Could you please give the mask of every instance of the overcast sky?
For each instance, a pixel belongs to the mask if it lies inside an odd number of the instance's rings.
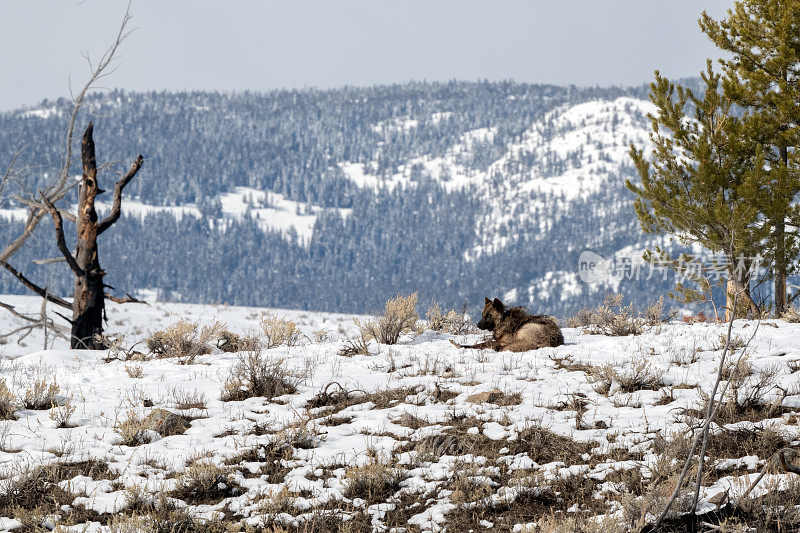
[[[587,85],[633,85],[650,81],[655,68],[672,77],[695,76],[716,52],[699,30],[696,21],[703,8],[718,18],[732,5],[733,0],[518,0],[363,0],[275,0],[133,0],[131,27],[135,29],[123,46],[117,71],[103,85],[128,90],[182,90],[186,89],[267,90],[275,88],[332,87],[423,80],[515,80],[524,82]],[[69,94],[70,78],[75,88],[86,79],[88,68],[82,54],[98,57],[114,38],[128,1],[115,0],[4,0],[0,6],[0,71],[3,81],[0,93],[0,111]]]

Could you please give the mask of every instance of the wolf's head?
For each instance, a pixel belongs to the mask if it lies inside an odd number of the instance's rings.
[[[485,305],[482,314],[481,320],[478,322],[477,327],[484,330],[493,331],[502,318],[505,310],[504,304],[498,299],[490,300],[489,298],[485,298]]]

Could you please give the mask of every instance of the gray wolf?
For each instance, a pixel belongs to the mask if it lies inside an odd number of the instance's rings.
[[[485,304],[481,319],[476,326],[481,329],[492,332],[492,339],[473,345],[461,345],[451,341],[455,345],[462,348],[485,349],[489,348],[499,351],[523,352],[544,347],[556,347],[564,344],[562,332],[554,319],[545,315],[532,315],[521,307],[506,308],[504,304],[496,297],[493,301],[485,297]]]

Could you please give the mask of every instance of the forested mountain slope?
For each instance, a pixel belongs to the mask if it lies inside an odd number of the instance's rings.
[[[123,291],[157,290],[163,299],[353,312],[375,311],[393,293],[419,291],[421,301],[436,298],[451,306],[478,305],[484,295],[500,295],[542,312],[562,314],[597,298],[612,285],[587,285],[578,280],[578,256],[588,248],[606,257],[620,250],[639,250],[644,243],[624,180],[636,176],[627,154],[629,143],[647,144],[647,89],[584,89],[527,84],[450,82],[253,94],[112,92],[92,97],[80,124],[94,118],[98,157],[120,173],[138,152],[145,156],[144,170],[126,189],[125,219],[101,239],[101,263],[109,273],[107,282]],[[59,165],[69,101],[62,100],[0,115],[0,162],[8,163],[17,149],[28,143],[17,165],[28,169],[24,187],[32,191],[41,188]],[[66,294],[72,290],[64,265],[27,266],[32,259],[58,255],[49,221],[13,260],[38,281]],[[637,301],[659,294],[673,282],[672,280],[623,281],[618,287]],[[18,230],[21,223],[19,207],[7,201],[0,217],[3,236]],[[19,283],[7,274],[0,277],[0,292],[20,291]],[[106,169],[100,184],[109,188],[117,176]]]

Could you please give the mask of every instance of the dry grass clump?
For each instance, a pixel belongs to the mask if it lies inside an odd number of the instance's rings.
[[[19,409],[19,405],[18,401],[7,385],[5,379],[0,378],[0,420],[7,420],[14,419],[14,414],[17,409]]]
[[[238,484],[232,479],[230,470],[210,462],[204,461],[195,461],[178,475],[176,488],[171,492],[171,496],[191,504],[200,504],[215,503],[223,499],[237,494],[240,490]]]
[[[202,355],[210,353],[212,349],[212,344],[220,335],[224,328],[222,324],[217,322],[202,326],[198,323],[190,322],[182,319],[163,330],[156,332],[147,339],[147,346],[150,352],[157,358],[179,358],[182,364],[192,364],[196,357]]]
[[[296,390],[296,380],[290,376],[283,364],[283,360],[270,361],[263,357],[259,351],[241,353],[239,358],[232,368],[228,377],[225,382],[221,396],[221,401],[239,401],[254,397],[264,397],[269,399],[286,394],[293,394]]]
[[[800,323],[800,309],[795,307],[788,307],[781,317],[783,319],[791,323]]]
[[[128,410],[124,419],[116,424],[114,429],[122,438],[121,444],[127,446],[137,446],[150,442],[146,432],[147,428],[145,421],[145,417],[135,410]]]
[[[617,385],[616,391],[628,394],[641,390],[658,390],[664,386],[663,379],[664,371],[656,368],[642,356],[632,360],[626,368],[620,371],[609,364],[593,367],[587,372],[590,380],[594,382],[593,388],[598,394],[607,395],[612,391],[613,385]]]
[[[607,294],[602,303],[593,308],[588,308],[581,309],[567,320],[567,327],[576,328],[583,328],[586,333],[613,336],[639,335],[644,332],[645,327],[660,325],[663,321],[663,298],[648,306],[641,314],[637,313],[633,304],[623,305],[623,294]]]
[[[365,342],[374,338],[378,343],[391,345],[397,343],[401,335],[415,330],[419,316],[417,311],[418,299],[417,292],[407,296],[397,296],[386,302],[383,315],[365,322],[355,321]]]
[[[143,377],[144,371],[142,365],[134,364],[126,364],[124,367],[127,375],[133,379],[138,379]]]
[[[337,352],[339,356],[352,357],[359,355],[369,356],[370,354],[368,347],[368,340],[360,322],[356,319],[353,320],[360,329],[360,333],[355,337],[346,339],[344,346]]]
[[[491,522],[493,531],[540,531],[536,523],[547,524],[545,531],[569,532],[624,531],[620,528],[605,528],[606,520],[594,522],[594,517],[608,512],[608,501],[594,497],[598,482],[582,475],[573,475],[548,481],[536,476],[520,478],[514,484],[517,492],[502,498],[490,497],[492,490],[487,486],[493,484],[494,478],[489,469],[478,469],[475,476],[459,473],[453,478],[460,481],[449,498],[458,506],[447,514],[448,531],[480,531],[488,529]],[[517,524],[531,524],[528,529],[517,529]]]
[[[145,512],[136,512],[129,514],[116,514],[108,520],[108,533],[187,533],[192,532],[215,533],[229,533],[233,531],[245,531],[244,526],[230,520],[218,519],[205,520],[193,517],[184,509],[177,509],[166,501],[158,506]]]
[[[197,389],[190,390],[184,389],[176,388],[172,390],[172,398],[175,408],[180,410],[197,409],[203,410],[206,409],[207,399],[205,394]]]
[[[456,464],[453,469],[454,473],[449,482],[448,487],[452,492],[449,497],[450,501],[457,505],[469,505],[481,502],[492,495],[492,485],[487,483],[481,469],[468,464]]]
[[[453,308],[444,313],[441,302],[433,301],[426,312],[426,318],[430,329],[437,332],[455,335],[464,335],[474,333],[477,329],[466,313],[457,313]]]
[[[56,402],[55,398],[60,390],[59,385],[55,382],[49,382],[43,378],[36,380],[27,387],[22,398],[22,404],[25,409],[38,410],[50,409]]]
[[[291,347],[299,345],[304,336],[294,321],[269,313],[262,315],[259,325],[263,338],[263,347],[266,349],[272,349],[283,345]]]
[[[79,475],[91,477],[96,480],[113,478],[106,463],[98,461],[87,461],[82,463],[54,464],[34,466],[25,466],[0,482],[0,516],[14,517],[24,524],[23,531],[46,531],[42,519],[59,515],[64,523],[79,523],[98,520],[99,515],[95,511],[91,511],[79,506],[72,505],[76,496],[61,482],[70,480]]]
[[[252,351],[259,348],[259,342],[258,338],[252,335],[240,335],[223,328],[218,334],[216,346],[222,351],[228,353],[236,353],[244,351]]]
[[[593,446],[591,443],[577,441],[555,433],[539,425],[533,425],[520,432],[516,441],[510,441],[506,444],[511,449],[510,453],[527,453],[531,459],[540,464],[544,464],[555,461],[562,461],[569,465],[583,463],[582,456],[590,452]]]
[[[709,435],[708,446],[708,453],[710,457],[719,459],[728,458],[737,458],[749,455],[755,455],[762,459],[768,459],[776,452],[788,444],[790,439],[775,427],[756,427],[749,428],[738,428],[733,430],[721,429]]]
[[[731,362],[723,368],[723,378],[729,381],[728,389],[724,398],[717,417],[722,424],[732,423],[744,420],[756,421],[781,415],[785,410],[782,403],[790,391],[779,386],[780,365],[771,365],[757,370],[751,363],[747,355],[738,359],[735,363]],[[705,397],[706,403],[709,398]]]
[[[400,489],[400,483],[405,475],[401,470],[389,467],[376,461],[363,466],[350,467],[345,471],[344,484],[344,496],[349,499],[359,498],[371,503],[385,501]]]
[[[628,368],[621,372],[614,372],[614,377],[620,388],[623,393],[631,393],[640,390],[659,390],[663,385],[662,379],[665,372],[656,368],[643,358],[633,359]]]
[[[317,437],[306,424],[282,429],[274,434],[270,442],[246,450],[226,461],[226,464],[241,468],[243,463],[258,463],[258,471],[254,473],[249,469],[241,470],[246,477],[250,476],[261,477],[269,483],[282,483],[291,469],[286,466],[288,461],[293,460],[295,449],[311,449],[316,445]],[[265,433],[264,428],[257,426],[254,433],[260,435]]]
[[[56,428],[64,428],[73,427],[70,421],[72,416],[77,408],[74,404],[71,398],[67,398],[60,404],[53,403],[49,414],[49,418],[56,423]]]
[[[544,533],[593,533],[601,531],[605,533],[626,533],[630,530],[625,525],[614,519],[609,517],[604,517],[598,520],[593,517],[579,518],[572,516],[550,514],[539,519],[532,528],[522,530],[523,533],[529,532]]]
[[[270,490],[259,496],[258,503],[258,515],[264,525],[268,526],[273,525],[275,531],[285,531],[281,527],[281,516],[285,513],[291,515],[297,514],[297,498],[284,486],[280,491]]]
[[[323,328],[312,332],[311,341],[317,344],[321,344],[329,342],[333,339],[332,333]]]

